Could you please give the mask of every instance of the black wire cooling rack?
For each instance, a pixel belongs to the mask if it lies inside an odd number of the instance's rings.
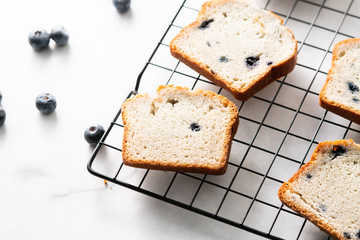
[[[309,158],[319,141],[347,138],[360,142],[360,126],[324,110],[318,106],[318,95],[325,81],[327,72],[330,66],[333,46],[337,42],[360,34],[360,0],[255,0],[259,6],[274,12],[284,18],[284,24],[292,30],[298,42],[298,62],[294,71],[287,76],[275,82],[245,102],[236,101],[230,94],[170,56],[169,43],[181,28],[194,21],[203,1],[188,0],[183,2],[137,79],[135,89],[129,93],[128,98],[140,92],[154,92],[159,84],[170,84],[212,90],[229,98],[238,105],[240,122],[238,132],[234,139],[227,172],[222,176],[214,176],[197,174],[168,172],[133,168],[122,165],[121,155],[123,126],[121,120],[121,109],[117,114],[95,150],[88,164],[88,170],[96,176],[183,208],[265,237],[273,239],[330,239],[327,235],[293,211],[282,205],[277,196],[277,192],[282,183],[290,178]]]

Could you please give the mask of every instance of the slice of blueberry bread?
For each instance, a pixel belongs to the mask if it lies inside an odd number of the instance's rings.
[[[196,21],[185,27],[170,43],[170,49],[173,56],[218,85],[225,88],[240,100],[246,100],[275,80],[291,72],[296,65],[297,55],[297,43],[291,31],[283,25],[282,19],[270,11],[261,9],[249,0],[215,0],[204,3]]]
[[[187,87],[159,86],[156,96],[151,97],[147,94],[139,94],[127,100],[122,107],[122,115],[124,126],[124,133],[122,154],[125,165],[143,168],[165,170],[191,172],[211,174],[223,174],[226,170],[232,139],[238,128],[238,111],[236,106],[226,98],[209,91],[199,90],[190,91]]]
[[[287,182],[283,184],[279,191],[279,198],[285,205],[307,218],[313,223],[336,239],[360,239],[360,156],[360,145],[353,142],[353,140],[339,140],[335,141],[320,142],[314,152],[310,161],[306,164]]]
[[[335,45],[333,52],[332,65],[328,73],[328,76],[324,86],[320,94],[320,106],[347,119],[360,124],[360,93],[359,89],[360,85],[360,38],[350,39],[341,41]]]

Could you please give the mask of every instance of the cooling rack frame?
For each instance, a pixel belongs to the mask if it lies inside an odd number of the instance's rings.
[[[308,95],[318,96],[318,92],[312,89],[312,85],[317,79],[318,74],[326,75],[327,73],[323,68],[323,64],[331,54],[332,47],[338,35],[349,38],[354,38],[352,34],[344,33],[340,31],[347,17],[355,18],[360,21],[360,17],[348,12],[355,0],[348,0],[348,4],[345,10],[339,10],[327,5],[327,0],[312,1],[308,0],[294,0],[287,14],[273,11],[283,18],[285,26],[290,21],[307,25],[308,29],[304,34],[302,39],[298,41],[298,55],[305,46],[325,53],[316,67],[297,62],[297,66],[314,72],[314,76],[306,88],[302,87],[287,81],[287,76],[277,81],[274,94],[271,98],[256,95],[252,98],[268,106],[262,118],[258,119],[242,115],[245,102],[239,104],[239,113],[240,122],[245,121],[258,127],[252,137],[247,141],[235,137],[233,142],[242,144],[246,149],[239,163],[229,162],[229,166],[233,167],[235,171],[230,182],[225,186],[209,180],[207,175],[197,175],[178,172],[173,174],[164,193],[160,194],[142,187],[149,173],[155,170],[145,170],[139,182],[135,184],[117,178],[124,167],[121,162],[115,174],[111,176],[98,171],[93,167],[94,163],[98,158],[99,152],[102,148],[106,148],[121,152],[121,147],[110,144],[105,141],[114,128],[123,128],[120,118],[121,112],[121,107],[97,146],[96,146],[87,166],[89,172],[95,176],[163,201],[216,220],[264,237],[272,239],[284,239],[288,237],[273,234],[274,227],[282,212],[302,218],[300,226],[293,239],[300,239],[308,221],[282,205],[277,205],[258,198],[261,190],[268,179],[282,185],[283,180],[273,177],[270,173],[278,157],[298,165],[298,169],[305,163],[312,151],[313,147],[317,145],[319,132],[324,124],[331,124],[344,130],[342,138],[348,137],[349,131],[360,133],[360,129],[351,122],[337,122],[327,117],[331,113],[324,111],[322,115],[308,113],[302,109]],[[208,84],[214,84],[198,75],[194,76],[179,70],[179,61],[173,68],[152,62],[160,47],[169,47],[163,42],[172,28],[183,28],[174,23],[183,9],[196,12],[200,9],[195,9],[186,5],[189,0],[184,0],[151,55],[144,67],[138,76],[134,90],[130,92],[126,99],[138,93],[143,77],[150,65],[168,72],[169,76],[165,84],[170,84],[174,74],[193,79],[192,90],[199,81]],[[270,226],[267,231],[246,225],[246,220],[253,208],[257,203],[273,208],[276,213]],[[168,196],[177,176],[183,176],[198,182],[198,186],[191,201],[187,203],[174,199]],[[241,221],[230,219],[219,214],[229,194],[235,194],[247,199],[250,203],[244,212]],[[222,190],[224,194],[218,205],[216,211],[211,212],[193,205],[204,185],[208,185]],[[232,188],[241,170],[262,177],[258,188],[250,195]],[[270,163],[265,171],[258,171],[245,166],[244,162],[252,148],[272,156]],[[308,143],[308,147],[304,150],[302,159],[295,160],[281,152],[287,137],[298,138]],[[256,141],[262,127],[281,133],[283,137],[277,149],[272,150],[259,146]],[[277,107],[292,112],[293,116],[286,129],[282,129],[267,122],[272,107]],[[312,137],[305,137],[291,131],[299,115],[316,120],[318,125],[312,131]],[[297,107],[292,107],[278,102],[277,98],[284,87],[305,92]],[[314,27],[334,34],[327,48],[312,44],[307,41]],[[330,28],[317,22],[323,12],[329,11],[342,16],[336,28]],[[297,18],[293,16],[297,6],[302,5],[313,5],[317,10],[311,21]],[[267,9],[270,3],[276,0],[262,0],[266,3],[263,8]],[[223,93],[220,87],[218,93]],[[331,239],[327,235],[324,239]]]

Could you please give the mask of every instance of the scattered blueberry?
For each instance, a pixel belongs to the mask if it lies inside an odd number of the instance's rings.
[[[199,124],[194,122],[190,124],[190,128],[192,131],[196,131],[196,132],[201,130],[201,127],[198,125]]]
[[[200,25],[198,28],[200,29],[204,29],[208,28],[210,23],[214,21],[214,19],[210,19],[208,20],[204,20]]]
[[[113,4],[117,10],[121,13],[124,13],[129,10],[131,2],[131,0],[113,0]]]
[[[249,56],[251,57],[247,57],[245,63],[246,61],[246,66],[250,69],[252,69],[256,67],[258,65],[259,57]]]
[[[0,128],[4,123],[6,118],[6,114],[5,110],[1,107],[0,108]]]
[[[334,145],[332,151],[332,156],[333,156],[332,160],[339,156],[344,155],[342,154],[346,153],[346,149],[339,145]]]
[[[69,39],[69,34],[67,30],[64,27],[60,26],[56,26],[54,27],[53,27],[50,34],[50,38],[54,40],[58,45],[62,46],[67,44]]]
[[[348,88],[353,95],[354,93],[359,92],[359,87],[355,84],[351,82],[347,82],[348,86]]]
[[[28,40],[33,49],[37,51],[41,50],[47,47],[49,43],[50,39],[50,35],[49,34],[46,30],[41,29],[39,30],[35,30],[29,33]]]
[[[227,57],[223,56],[222,55],[219,59],[220,62],[225,62],[225,63],[229,62],[229,59]]]
[[[307,179],[311,179],[313,177],[309,172],[306,176]]]
[[[354,98],[351,99],[355,102],[358,102],[359,100],[359,99],[354,97]]]
[[[210,47],[211,47],[211,46],[210,42],[207,42],[207,46]]]
[[[343,236],[347,239],[351,239],[351,237],[350,233],[346,232],[343,232]]]
[[[84,137],[87,142],[91,145],[94,146],[98,144],[98,143],[102,137],[105,131],[103,127],[102,126],[97,124],[98,125],[92,125],[87,128],[86,129],[84,133]]]
[[[269,66],[273,65],[273,61],[268,61],[267,64]]]
[[[44,114],[48,114],[54,111],[57,105],[56,99],[55,98],[52,94],[48,93],[43,93],[39,95],[38,95],[36,99],[36,106],[39,111]]]

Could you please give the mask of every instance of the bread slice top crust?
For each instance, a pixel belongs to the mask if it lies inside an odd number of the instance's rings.
[[[327,79],[322,90],[321,90],[319,98],[320,102],[320,106],[345,118],[360,124],[360,90],[359,92],[360,84],[360,38],[354,38],[341,41],[336,44],[333,51],[332,64],[328,74]]]
[[[231,92],[239,100],[246,100],[273,81],[291,72],[296,65],[297,53],[297,43],[291,31],[283,25],[283,20],[272,12],[260,8],[251,1],[243,0],[215,0],[204,3],[196,21],[185,27],[170,43],[170,50],[172,55],[215,83]]]
[[[210,91],[198,90],[191,91],[186,87],[159,86],[156,96],[151,97],[147,94],[139,94],[125,102],[122,107],[122,114],[124,126],[123,153],[123,161],[126,165],[144,168],[177,171],[181,171],[214,174],[223,174],[226,170],[232,139],[238,128],[238,110],[234,103],[225,98]]]
[[[307,218],[321,229],[329,234],[336,239],[360,239],[360,219],[359,215],[360,211],[360,145],[354,143],[353,140],[338,140],[334,141],[320,142],[314,152],[309,162],[300,168],[300,170],[287,182],[283,184],[279,191],[279,198],[285,205]]]

